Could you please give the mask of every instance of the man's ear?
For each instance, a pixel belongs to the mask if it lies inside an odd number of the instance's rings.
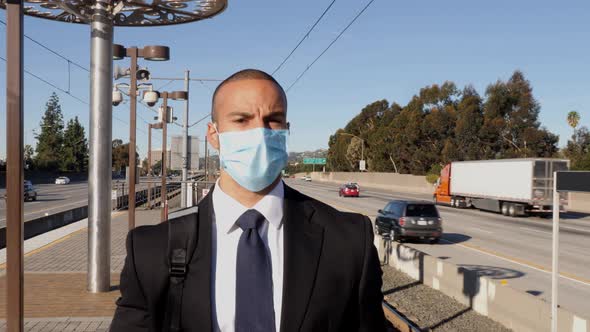
[[[209,124],[208,122],[207,133],[207,139],[209,143],[215,150],[219,151],[219,139],[218,132],[216,129],[214,124],[210,122]]]
[[[290,122],[287,122],[287,129],[290,136]]]

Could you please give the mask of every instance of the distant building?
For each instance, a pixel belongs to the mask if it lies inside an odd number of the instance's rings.
[[[183,138],[181,135],[171,136],[171,158],[170,169],[175,170],[182,170],[183,166],[182,158]],[[198,137],[192,136],[188,136],[188,145],[187,166],[190,171],[197,170],[199,169],[199,149],[200,141]]]
[[[161,149],[159,150],[152,150],[151,155],[151,164],[152,166],[162,159],[162,151]],[[170,168],[171,157],[171,153],[170,150],[167,150],[167,156],[166,161],[167,169]]]

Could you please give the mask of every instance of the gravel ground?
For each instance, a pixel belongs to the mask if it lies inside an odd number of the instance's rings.
[[[512,331],[489,318],[477,313],[468,307],[456,301],[450,297],[425,285],[421,284],[404,273],[389,266],[382,266],[383,272],[383,291],[386,301],[425,331],[503,331]]]

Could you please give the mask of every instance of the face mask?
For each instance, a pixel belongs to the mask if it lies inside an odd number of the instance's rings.
[[[264,128],[257,128],[249,130],[218,133],[220,146],[220,159],[221,167],[237,182],[243,187],[250,191],[255,192],[261,191],[273,183],[287,164],[288,159],[287,148],[287,144],[288,130],[275,130]]]

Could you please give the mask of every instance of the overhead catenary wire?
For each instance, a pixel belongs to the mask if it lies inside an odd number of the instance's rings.
[[[367,4],[341,32],[338,35],[320,54],[320,55],[313,60],[306,68],[296,79],[286,90],[287,93],[305,74],[330,48],[344,33],[366,10],[375,0],[370,0]]]
[[[175,81],[176,80],[169,80],[169,81],[156,89],[158,91],[169,85]]]
[[[24,68],[24,72],[31,76],[48,85],[66,94],[80,102],[84,104],[88,105],[90,104],[86,101],[76,96],[70,92],[65,90],[41,77]],[[0,56],[0,59],[4,61],[4,62],[8,62],[7,61],[4,57]]]
[[[52,87],[76,100],[81,103],[89,106],[89,102],[71,93],[70,89],[71,85],[71,64],[89,73],[89,69],[70,59],[40,42],[25,34],[24,37],[48,51],[66,61],[68,66],[68,90],[65,90],[28,70],[24,69],[24,72],[42,82]],[[198,81],[206,87],[207,87],[202,81],[223,81],[219,79],[198,78],[190,80],[194,81]],[[152,78],[155,80],[170,80],[163,86],[167,85],[178,79],[156,78]],[[157,111],[140,101],[140,104],[157,114]],[[126,125],[130,124],[114,115],[113,118]],[[138,127],[138,131],[147,134],[147,132]],[[140,116],[141,119],[144,123],[149,124],[144,118]],[[0,24],[6,25],[6,21],[0,20]],[[0,56],[0,59],[7,63],[7,61],[4,57]],[[178,126],[181,127],[183,126],[175,122],[172,123]]]
[[[35,74],[25,69],[24,68],[24,72],[42,82],[62,92],[81,103],[89,106],[89,102],[78,97],[70,92],[67,91],[46,80]],[[121,119],[113,114],[113,118],[126,125],[129,123]],[[147,134],[148,133],[138,127],[138,130],[145,134]],[[6,61],[5,57],[0,56],[0,60]],[[146,124],[149,123],[142,119]]]
[[[53,50],[44,44],[40,42],[25,34],[24,33],[24,37],[48,51],[68,62],[83,70],[87,72],[91,71],[87,68],[72,60]],[[6,26],[6,22],[0,19],[0,23]]]
[[[330,9],[336,1],[337,0],[333,0],[321,15],[307,32],[301,39],[298,43],[288,55],[277,67],[272,73],[271,75],[274,75],[286,62],[293,54],[310,34],[316,26]]]
[[[188,126],[189,128],[192,127],[201,122],[211,116],[209,115],[211,114],[207,114],[207,115],[198,120],[192,124]]]

